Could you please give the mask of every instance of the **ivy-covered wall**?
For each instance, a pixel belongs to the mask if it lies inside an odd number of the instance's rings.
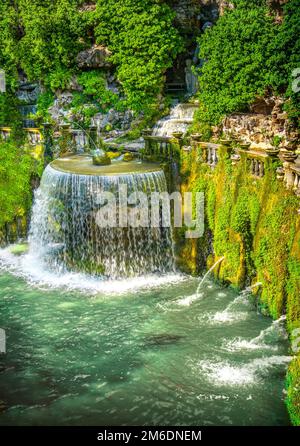
[[[224,146],[219,152],[219,161],[214,171],[202,161],[202,148],[195,148],[190,152],[182,152],[180,170],[182,191],[203,191],[205,195],[205,212],[206,228],[204,237],[197,240],[186,240],[181,232],[177,232],[177,257],[182,260],[192,273],[200,272],[211,265],[224,255],[224,260],[214,272],[217,278],[238,288],[261,282],[257,296],[259,305],[275,319],[286,313],[288,331],[292,338],[295,329],[300,328],[300,217],[298,211],[300,207],[299,199],[276,178],[277,161],[270,159],[266,161],[264,178],[257,178],[250,174],[247,158],[243,156],[238,164],[234,167]],[[293,424],[300,425],[300,355],[291,362],[288,374],[287,385],[287,404]]]
[[[32,193],[34,184],[36,180],[41,174],[43,167],[42,161],[32,152],[32,148],[25,144],[21,139],[15,140],[12,139],[8,141],[0,141],[0,210],[0,245],[4,245],[9,242],[14,242],[21,236],[26,238],[27,230],[28,214],[29,214],[32,202]]]

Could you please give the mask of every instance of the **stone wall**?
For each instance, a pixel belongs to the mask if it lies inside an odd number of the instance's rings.
[[[256,147],[261,145],[261,148],[268,148],[275,144],[282,148],[289,147],[297,142],[299,137],[298,132],[288,120],[287,113],[283,111],[283,106],[284,102],[282,98],[276,98],[263,98],[257,99],[255,103],[251,106],[252,113],[245,114],[239,113],[232,114],[225,118],[221,126],[216,131],[217,134],[222,134],[231,137],[239,137],[242,141],[247,142]]]

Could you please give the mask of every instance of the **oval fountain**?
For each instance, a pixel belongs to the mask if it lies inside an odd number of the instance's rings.
[[[162,226],[161,221],[153,227],[128,221],[123,211],[127,203],[124,194],[136,197],[138,202],[139,193],[143,192],[148,198],[152,192],[165,192],[167,188],[164,172],[157,164],[143,162],[136,160],[125,162],[121,160],[106,166],[94,166],[91,157],[77,155],[54,160],[44,171],[40,187],[37,191],[33,208],[29,240],[31,253],[48,269],[54,272],[64,273],[69,271],[82,272],[112,279],[137,276],[158,272],[165,273],[174,270],[172,246],[171,228]],[[128,212],[134,212],[135,205],[131,202]],[[112,201],[108,205],[108,194],[112,194]],[[115,217],[112,217],[111,211],[115,211]],[[103,222],[103,215],[107,220]],[[106,212],[102,206],[106,206]]]

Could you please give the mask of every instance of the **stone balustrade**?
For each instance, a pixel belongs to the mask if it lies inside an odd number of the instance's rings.
[[[0,130],[0,139],[5,141],[9,139],[11,131],[11,129],[7,127],[1,127]]]
[[[24,129],[27,134],[27,138],[29,143],[34,146],[39,145],[41,144],[42,140],[42,136],[41,131],[37,128],[28,128]]]
[[[164,137],[148,135],[144,135],[145,147],[143,155],[145,159],[150,158],[154,159],[156,158],[161,161],[166,160],[166,161],[175,158],[176,154],[174,148],[174,144],[172,143],[173,139],[170,137]]]
[[[300,196],[300,164],[296,164],[285,162],[283,168],[284,172],[284,176],[283,180],[287,188],[294,191],[297,196]]]
[[[280,162],[281,166],[277,170],[277,179],[284,182],[287,188],[294,191],[297,196],[300,196],[300,158],[295,154],[296,148],[292,150],[281,149],[261,144],[253,144],[233,143],[225,140],[220,144],[201,141],[199,135],[194,138],[192,134],[191,139],[191,144],[194,149],[199,150],[201,154],[198,158],[198,162],[206,162],[213,170],[216,166],[219,159],[219,151],[225,149],[230,156],[231,162],[233,166],[237,166],[242,157],[246,158],[249,171],[249,173],[258,179],[265,177],[266,163]],[[232,146],[236,146],[233,150]]]
[[[222,145],[213,143],[200,142],[198,145],[196,141],[196,146],[197,144],[201,150],[202,148],[202,161],[206,162],[213,170],[215,168],[217,164],[219,159],[218,155],[218,151]]]
[[[26,133],[27,141],[29,144],[34,146],[39,145],[42,143],[42,134],[40,129],[38,128],[23,128],[24,132]],[[9,127],[0,127],[0,139],[7,141],[9,138],[11,134],[11,128]]]
[[[247,162],[249,167],[249,173],[254,176],[258,178],[263,178],[265,174],[265,164],[267,160],[274,160],[274,157],[272,157],[264,151],[258,149],[254,148],[250,150],[247,150],[237,149],[237,151],[241,157],[242,153],[247,158]]]

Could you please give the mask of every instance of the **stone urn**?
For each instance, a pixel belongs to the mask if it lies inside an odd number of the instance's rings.
[[[281,152],[282,156],[284,160],[284,161],[289,162],[293,162],[297,159],[298,155],[293,152],[289,151],[285,149],[281,150]]]
[[[191,139],[197,142],[200,142],[202,140],[202,136],[204,136],[200,133],[195,133],[191,135]]]
[[[279,154],[280,150],[278,147],[271,146],[266,148],[265,147],[265,152],[270,156],[277,156]]]
[[[240,149],[245,150],[243,151],[248,151],[251,145],[251,143],[245,142],[240,142],[238,145]]]
[[[181,139],[183,135],[183,132],[174,132],[173,131],[172,136],[177,139]]]
[[[152,129],[144,129],[141,133],[142,137],[151,136],[152,134]]]
[[[220,143],[222,146],[229,147],[232,145],[232,141],[231,139],[227,139],[223,138],[224,139],[220,139]]]

